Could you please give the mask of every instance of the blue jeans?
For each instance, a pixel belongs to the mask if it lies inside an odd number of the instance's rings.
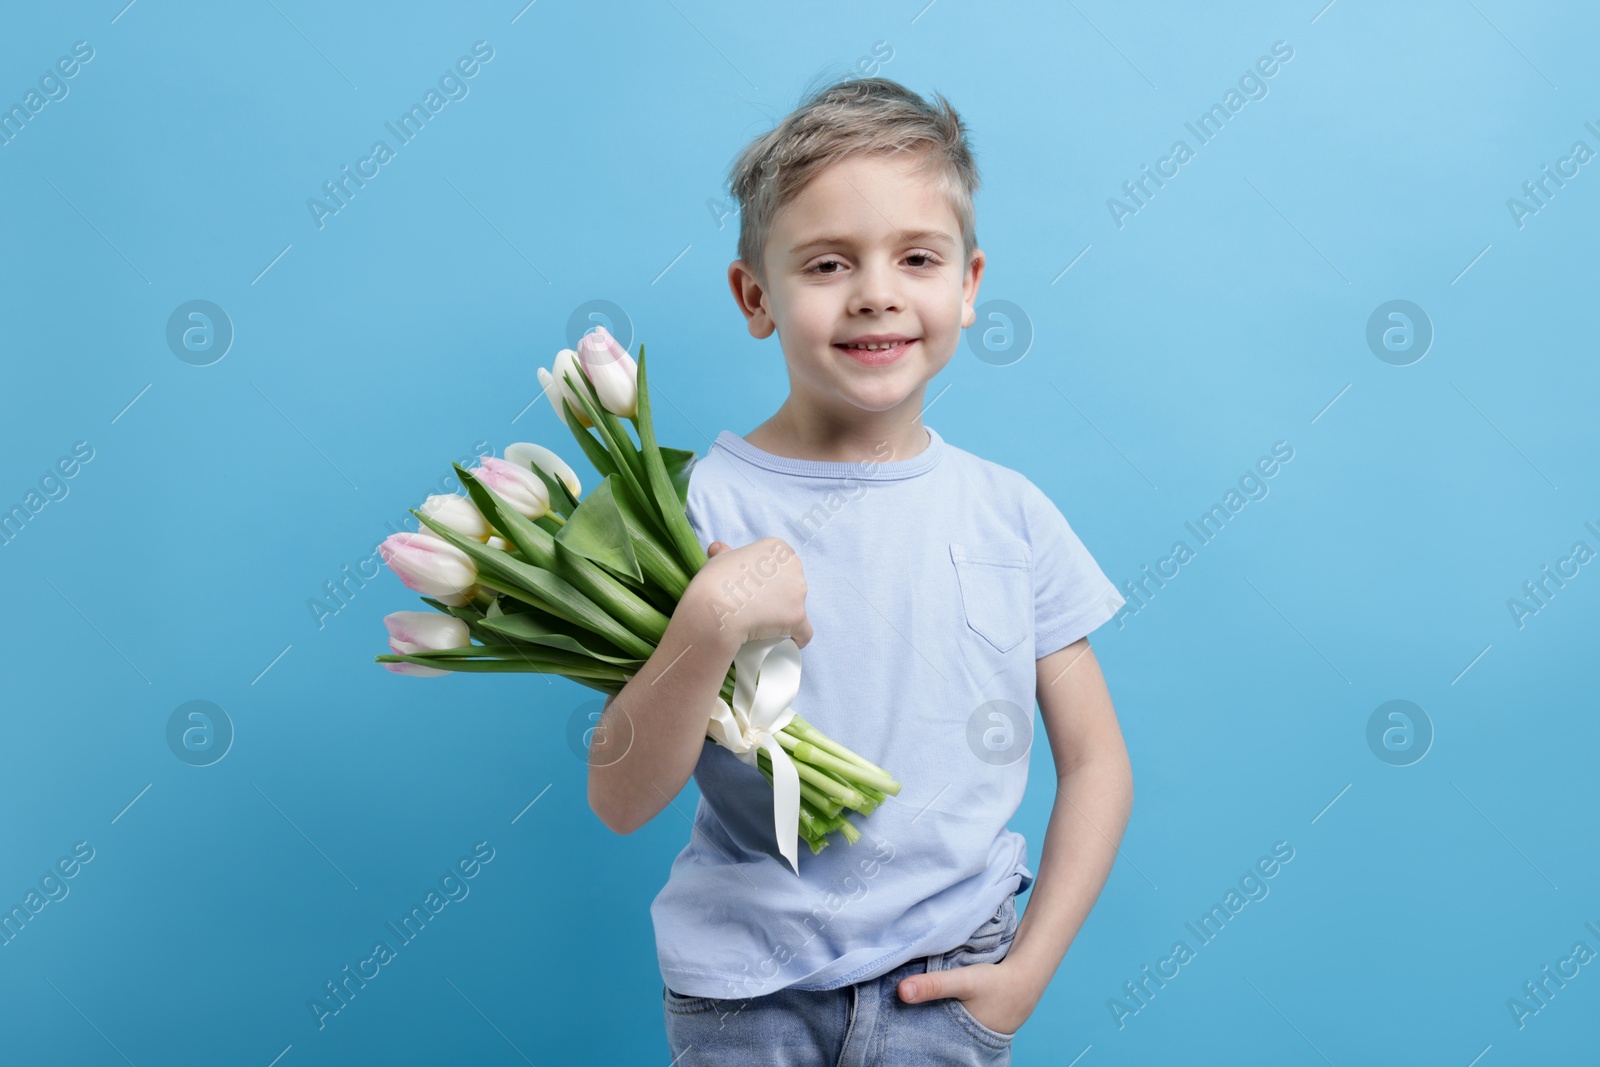
[[[666,1031],[673,1067],[745,1067],[756,1062],[769,1067],[965,1067],[969,1065],[1009,1065],[1013,1034],[996,1031],[979,1022],[958,999],[949,997],[907,1005],[898,997],[898,984],[907,977],[975,964],[1000,962],[1008,954],[1018,923],[1014,894],[964,944],[946,953],[914,959],[881,976],[834,990],[806,991],[789,988],[755,998],[727,999],[683,996],[663,986]]]

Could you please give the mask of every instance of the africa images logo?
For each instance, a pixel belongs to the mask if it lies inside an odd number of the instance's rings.
[[[432,116],[439,114],[449,102],[465,100],[471,90],[466,80],[474,78],[495,56],[494,48],[481,39],[473,45],[471,56],[462,56],[438,78],[437,88],[429,87],[420,102],[415,102],[394,121],[384,124],[395,140],[395,147],[382,139],[374,141],[367,156],[358,160],[353,172],[349,164],[344,164],[337,179],[324,182],[325,199],[313,196],[307,199],[306,205],[318,230],[325,228],[327,218],[338,214],[370,180],[377,177],[382,167],[396,158],[398,148],[407,145],[420,134]]]

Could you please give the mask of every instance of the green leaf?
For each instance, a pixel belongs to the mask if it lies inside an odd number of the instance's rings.
[[[681,506],[687,507],[687,494],[691,470],[698,457],[693,451],[661,447],[660,452],[669,477],[677,493]]]
[[[674,604],[680,599],[689,583],[689,578],[671,552],[661,544],[663,539],[643,517],[640,504],[626,493],[614,492],[613,497],[634,541],[634,553],[643,571],[654,585],[659,587],[670,596]]]
[[[493,659],[514,659],[548,665],[569,673],[605,673],[607,678],[614,669],[636,671],[646,663],[641,659],[596,653],[565,633],[542,629],[528,616],[494,616],[479,622],[476,627],[491,635],[480,645],[463,645],[458,648],[431,648],[408,654],[425,659],[473,659],[478,656]],[[523,619],[519,628],[517,624],[498,625],[501,619]],[[589,645],[604,644],[590,636]]]
[[[627,658],[627,654],[620,648],[589,630],[521,600],[508,595],[497,598],[501,611],[499,615],[482,617],[491,621],[497,618],[513,616],[525,616],[544,632],[568,635],[584,647],[592,649],[601,657]]]
[[[630,438],[618,419],[603,408],[591,383],[581,374],[568,373],[572,391],[576,393],[613,462],[613,473],[617,475],[622,486],[640,501],[647,504],[651,498],[643,473],[644,465]],[[653,509],[647,509],[651,522],[664,534],[668,532],[653,513]]]
[[[515,650],[510,646],[501,646],[486,644],[469,644],[469,645],[445,649],[428,649],[406,654],[418,658],[454,659],[464,658],[483,657],[500,658],[515,657]]]
[[[456,469],[491,523],[511,540],[533,565],[561,575],[610,616],[626,625],[631,632],[653,642],[659,639],[668,622],[667,614],[626,586],[603,567],[568,549],[563,557],[552,534],[513,509],[499,496],[457,465]]]
[[[561,630],[544,624],[532,614],[519,613],[486,618],[479,626],[500,638],[574,653],[589,660],[596,660],[633,671],[640,669],[645,661],[635,657],[628,657],[607,650],[609,646],[590,635],[581,639]]]
[[[706,562],[707,557],[687,519],[685,505],[667,472],[663,456],[655,437],[648,392],[645,352],[641,343],[638,364],[638,402],[637,423],[650,491],[653,497],[657,515],[677,553],[678,559],[691,576]]]
[[[619,671],[636,669],[614,664],[597,662],[582,653],[553,647],[522,643],[510,644],[500,643],[468,646],[456,649],[420,651],[408,654],[418,658],[440,663],[477,659],[501,660],[548,667],[563,673],[612,677]],[[629,662],[643,664],[642,659]]]
[[[629,630],[570,583],[556,574],[514,559],[504,552],[490,548],[413,509],[408,509],[421,521],[426,523],[443,539],[468,555],[476,565],[479,584],[523,600],[606,638],[625,651],[647,658],[654,646]]]
[[[530,673],[557,674],[593,688],[608,692],[617,692],[630,676],[618,668],[597,666],[591,671],[570,673],[553,665],[518,657],[513,652],[513,658],[506,659],[488,658],[442,658],[416,654],[384,654],[375,657],[375,663],[408,662],[447,671],[488,673]]]
[[[613,493],[614,476],[608,476],[584,499],[554,539],[571,551],[638,582],[644,581],[626,524]]]

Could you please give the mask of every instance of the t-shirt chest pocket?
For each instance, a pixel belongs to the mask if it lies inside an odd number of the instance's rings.
[[[1032,596],[1029,560],[1023,550],[1004,547],[973,546],[952,542],[950,546],[951,561],[957,576],[964,613],[969,626],[999,652],[1011,651],[1030,632],[1032,613]]]

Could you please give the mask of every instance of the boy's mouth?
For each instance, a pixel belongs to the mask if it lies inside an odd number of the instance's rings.
[[[895,362],[907,352],[916,339],[899,336],[878,335],[865,337],[853,342],[837,343],[833,347],[842,351],[858,363],[869,366],[882,366]]]

